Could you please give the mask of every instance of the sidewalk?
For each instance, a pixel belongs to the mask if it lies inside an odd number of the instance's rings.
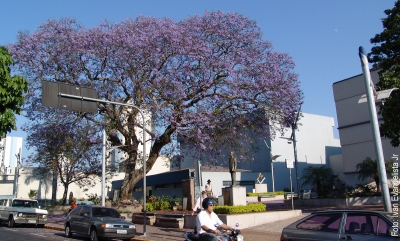
[[[274,240],[275,237],[279,238],[280,233],[284,227],[315,211],[334,209],[338,210],[341,209],[370,210],[384,211],[383,204],[378,204],[376,205],[369,205],[351,206],[353,207],[346,206],[324,207],[295,207],[295,209],[301,209],[304,214],[300,216],[283,220],[279,222],[269,223],[254,227],[243,229],[241,231],[246,240],[259,241]],[[143,225],[139,224],[136,224],[137,236],[130,241],[148,241],[171,240],[184,240],[183,234],[188,231],[192,231],[192,229],[187,229],[165,228],[150,225],[146,225],[146,236],[143,236]],[[49,229],[64,231],[64,222],[67,214],[49,214],[49,222],[45,227]],[[285,207],[279,202],[264,202],[269,210],[287,210],[292,208],[290,207]]]

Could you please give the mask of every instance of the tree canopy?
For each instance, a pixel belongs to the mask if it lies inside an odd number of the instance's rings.
[[[73,19],[50,20],[42,25],[32,34],[21,32],[16,43],[8,47],[16,61],[18,70],[31,80],[26,108],[27,118],[34,122],[41,122],[50,115],[73,116],[90,120],[94,125],[105,125],[112,146],[127,145],[119,148],[128,154],[125,163],[125,177],[122,184],[121,193],[122,198],[130,199],[134,186],[143,176],[141,165],[142,130],[145,129],[150,150],[146,155],[147,172],[150,170],[162,150],[168,150],[178,135],[193,144],[191,155],[209,154],[215,158],[208,161],[214,162],[217,156],[225,156],[226,150],[222,151],[225,140],[240,140],[248,145],[256,140],[252,137],[265,138],[277,130],[282,131],[295,117],[295,113],[303,99],[297,74],[293,70],[295,65],[290,56],[273,50],[272,44],[262,39],[262,32],[254,21],[236,13],[206,12],[203,16],[196,15],[177,22],[170,19],[141,16],[118,23],[104,22],[88,30]],[[150,121],[144,128],[137,110],[123,106],[98,103],[99,111],[98,115],[57,110],[41,106],[41,80],[75,84],[96,89],[100,99],[132,104],[144,110]],[[245,160],[245,156],[235,150],[239,161]],[[238,145],[237,141],[231,144]]]
[[[301,179],[302,181],[302,186],[307,185],[314,185],[312,186],[316,188],[316,191],[319,197],[324,197],[332,190],[333,182],[332,178],[333,174],[333,172],[330,167],[322,166],[318,167],[310,166],[303,170]]]
[[[375,35],[370,41],[374,46],[368,55],[369,59],[373,66],[380,69],[379,74],[380,81],[377,85],[381,90],[395,88],[400,88],[400,25],[400,2],[396,1],[394,8],[385,10],[387,17],[382,19],[384,29],[382,33]],[[400,127],[399,123],[400,115],[400,91],[394,91],[381,107],[379,112],[382,116],[384,121],[381,123],[380,128],[381,135],[390,139],[393,147],[398,147],[400,143]]]
[[[380,187],[380,179],[378,170],[378,166],[376,160],[372,160],[369,156],[365,160],[355,166],[358,173],[358,179],[364,181],[369,179],[369,177],[373,179],[375,183],[377,188],[377,192],[381,192]],[[393,161],[389,160],[390,161],[385,161],[385,169],[388,174],[391,174],[393,169]]]
[[[51,179],[52,176],[56,176],[64,188],[62,203],[65,204],[68,192],[69,184],[75,183],[82,188],[91,187],[98,181],[101,170],[102,159],[101,154],[101,133],[98,129],[88,125],[86,119],[80,122],[66,123],[61,121],[55,122],[48,122],[44,124],[31,126],[27,129],[28,125],[23,126],[28,132],[27,145],[35,150],[26,161],[27,165],[37,166],[33,172],[33,176],[37,179]]]
[[[5,137],[7,133],[17,129],[16,125],[16,121],[15,114],[21,114],[21,107],[24,103],[24,93],[26,93],[28,89],[28,81],[24,78],[17,75],[11,77],[10,70],[10,66],[14,63],[9,52],[5,47],[0,46],[0,140]]]

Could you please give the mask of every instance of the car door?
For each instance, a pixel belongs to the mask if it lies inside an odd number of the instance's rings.
[[[365,213],[346,213],[345,223],[341,235],[342,240],[367,241],[384,241],[399,240],[398,237],[394,237],[388,236],[388,230],[390,230],[392,225],[386,221],[384,218],[377,214]]]
[[[1,199],[0,202],[0,219],[5,220],[6,220],[7,216],[6,218],[5,211],[5,205],[7,201],[7,199]]]
[[[79,220],[79,214],[82,208],[83,207],[79,207],[75,209],[69,214],[69,220],[71,232],[79,232],[79,225],[80,227]]]
[[[89,234],[90,224],[90,220],[91,214],[90,207],[88,206],[83,206],[81,211],[79,214],[79,229],[78,229],[80,233],[85,234]]]
[[[342,217],[342,213],[338,212],[334,213],[327,213],[317,214],[313,215],[308,218],[297,224],[295,228],[291,229],[287,234],[286,240],[299,241],[338,241],[339,239],[340,230]]]

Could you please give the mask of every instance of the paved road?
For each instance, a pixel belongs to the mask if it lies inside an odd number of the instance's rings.
[[[63,225],[66,214],[57,214],[59,215],[49,214],[49,227],[57,228],[55,230],[24,227],[9,228],[4,224],[0,226],[0,241],[17,241],[22,240],[37,241],[41,240],[50,241],[76,241],[87,240],[87,237],[75,235],[73,235],[72,239],[68,239],[64,236]],[[363,206],[349,207],[323,207],[319,208],[299,207],[295,207],[303,210],[303,214],[300,216],[279,221],[241,230],[245,240],[258,241],[276,241],[280,240],[280,235],[283,228],[299,219],[308,215],[312,211],[332,209],[353,209],[376,210],[383,210],[383,205],[361,205]],[[183,233],[190,230],[185,229],[181,230],[172,228],[164,228],[148,225],[146,226],[147,236],[142,238],[143,226],[137,223],[136,225],[138,235],[132,240],[178,240],[183,241]],[[268,209],[287,209],[287,207],[283,207],[281,202],[270,202],[266,205]]]

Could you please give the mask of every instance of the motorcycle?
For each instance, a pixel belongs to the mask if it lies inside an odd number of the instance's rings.
[[[228,234],[225,229],[224,231],[223,229],[224,233],[220,235],[217,235],[217,238],[221,241],[244,241],[244,238],[239,229],[231,229],[233,230],[229,233]],[[184,235],[186,241],[199,241],[199,235],[195,234],[192,232],[185,232]],[[236,227],[240,226],[238,225],[240,224],[236,224]],[[218,226],[215,227],[219,228]]]

